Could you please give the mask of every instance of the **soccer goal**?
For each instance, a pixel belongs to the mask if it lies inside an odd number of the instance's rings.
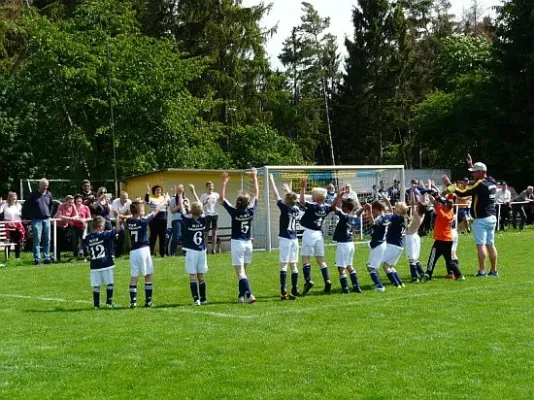
[[[400,199],[404,201],[405,185],[404,167],[400,165],[389,165],[387,166],[269,166],[258,169],[258,178],[260,189],[259,204],[253,224],[254,249],[270,251],[278,248],[279,244],[278,236],[279,232],[279,210],[276,205],[270,183],[269,175],[272,174],[281,197],[284,192],[282,188],[283,183],[287,183],[296,194],[300,193],[300,180],[308,180],[306,199],[311,201],[311,189],[316,186],[325,188],[330,184],[334,184],[336,191],[350,183],[352,191],[356,193],[360,203],[371,201],[380,187],[381,180],[389,187],[393,186],[394,181],[399,181]],[[362,215],[355,233],[356,242],[365,243],[371,230],[367,216]],[[330,214],[324,222],[323,233],[327,244],[331,243],[331,239],[337,222],[335,214]],[[252,189],[250,180],[245,175],[242,189],[250,193]],[[300,233],[301,228],[297,226]]]

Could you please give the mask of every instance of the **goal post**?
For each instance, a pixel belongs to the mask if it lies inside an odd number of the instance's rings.
[[[306,194],[306,199],[311,201],[311,188],[316,187],[326,188],[330,183],[334,184],[337,190],[347,185],[351,185],[352,191],[356,193],[359,201],[363,203],[372,199],[381,182],[385,181],[388,188],[393,186],[394,181],[399,181],[400,200],[404,202],[405,184],[404,166],[400,165],[371,165],[369,166],[267,166],[258,169],[258,181],[260,189],[259,202],[252,228],[254,240],[254,249],[269,251],[278,249],[279,217],[280,213],[273,196],[269,175],[273,175],[276,186],[281,196],[283,196],[282,184],[287,183],[295,193],[300,194],[300,180],[308,180],[308,188]],[[365,243],[370,232],[369,219],[363,216],[359,220],[359,226],[355,233],[355,242]],[[323,233],[326,243],[330,244],[337,220],[335,214],[330,214],[323,224]],[[249,193],[252,193],[251,181],[245,176],[242,188]],[[303,229],[297,225],[299,232]]]

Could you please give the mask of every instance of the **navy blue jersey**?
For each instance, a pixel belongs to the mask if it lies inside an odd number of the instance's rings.
[[[404,247],[404,241],[406,229],[405,220],[404,216],[396,214],[389,214],[390,218],[390,222],[389,226],[387,230],[386,241],[389,244],[400,247]]]
[[[108,269],[114,266],[114,262],[112,256],[112,251],[114,244],[114,240],[116,233],[115,227],[113,229],[105,231],[88,233],[84,240],[84,246],[87,250],[90,256],[90,270],[101,270]]]
[[[323,222],[327,215],[332,211],[331,206],[325,203],[321,204],[318,204],[314,202],[306,202],[302,207],[304,214],[302,215],[300,223],[302,227],[312,230],[319,231],[321,230]]]
[[[390,222],[390,214],[385,214],[387,215],[382,215],[375,219],[375,223],[372,227],[371,235],[370,248],[374,248],[382,244],[386,241],[386,237],[388,229]]]
[[[252,205],[241,211],[232,206],[231,203],[226,200],[223,203],[224,208],[227,210],[231,217],[232,225],[231,240],[251,241],[251,232],[252,222],[256,209],[257,204],[257,200],[255,197],[252,202]]]
[[[204,238],[204,233],[206,226],[206,219],[203,213],[197,220],[190,214],[184,214],[182,222],[182,243],[183,249],[187,250],[202,251],[206,249]]]
[[[337,208],[335,212],[339,219],[334,232],[333,239],[335,242],[342,243],[353,242],[353,233],[357,220],[356,216],[346,214]]]
[[[279,222],[279,237],[289,239],[296,239],[297,235],[296,224],[299,219],[300,213],[300,209],[296,206],[289,206],[285,204],[282,200],[278,200],[277,205],[281,212]]]
[[[151,213],[148,217],[136,219],[132,218],[127,219],[126,224],[130,236],[131,242],[131,251],[136,250],[145,247],[149,247],[148,228],[149,222],[153,219],[153,215]]]

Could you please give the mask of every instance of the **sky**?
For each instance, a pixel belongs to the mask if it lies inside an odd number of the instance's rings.
[[[271,13],[263,20],[263,26],[268,27],[272,27],[278,24],[278,31],[276,35],[268,41],[267,48],[273,68],[282,67],[277,57],[281,50],[284,39],[289,36],[292,27],[298,25],[300,21],[301,11],[301,0],[263,0],[264,3],[273,3],[273,7]],[[306,0],[313,5],[322,17],[331,17],[331,23],[330,31],[338,37],[339,45],[340,50],[344,53],[345,49],[344,42],[345,35],[352,35],[352,9],[357,0]],[[471,0],[450,0],[452,7],[452,13],[459,18],[463,14],[463,10],[469,7]],[[491,7],[499,4],[501,0],[479,0],[483,8],[491,15]],[[262,2],[262,0],[243,0],[243,5],[248,6],[256,5]]]

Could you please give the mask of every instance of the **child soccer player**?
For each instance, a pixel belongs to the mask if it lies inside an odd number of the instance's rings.
[[[442,255],[445,259],[448,273],[454,274],[457,280],[465,280],[465,278],[459,269],[456,263],[452,262],[452,248],[454,239],[452,229],[452,223],[454,219],[454,200],[452,196],[448,196],[444,205],[439,201],[430,196],[430,200],[434,202],[435,210],[437,216],[434,229],[434,243],[429,258],[426,271],[423,277],[423,283],[432,279],[435,266],[438,260]]]
[[[257,170],[253,167],[250,174],[253,181],[254,191],[253,198],[248,194],[241,194],[237,197],[235,208],[226,198],[226,187],[229,180],[228,172],[222,173],[222,181],[220,201],[230,215],[232,223],[231,242],[231,255],[238,281],[239,290],[238,301],[240,304],[246,302],[251,304],[256,301],[250,287],[249,281],[246,275],[246,266],[251,263],[253,247],[251,237],[251,228],[258,201],[257,197],[259,194],[259,186],[257,178]]]
[[[112,257],[113,251],[114,241],[116,233],[116,229],[105,230],[106,220],[101,216],[96,216],[92,221],[92,232],[85,237],[84,241],[84,248],[86,248],[90,256],[91,285],[93,286],[93,300],[95,309],[100,309],[100,286],[106,285],[106,292],[107,296],[106,305],[111,308],[114,308],[113,302],[114,278],[113,274],[114,262]]]
[[[406,255],[410,265],[411,281],[412,282],[418,283],[420,279],[424,275],[424,271],[419,260],[421,245],[421,240],[418,231],[424,219],[426,210],[426,205],[420,202],[415,202],[415,194],[412,192],[410,201],[412,213],[409,224],[406,231],[405,246],[406,244]]]
[[[300,223],[304,230],[302,238],[302,253],[303,271],[305,282],[304,289],[302,294],[305,295],[313,288],[314,283],[311,279],[311,257],[315,256],[316,260],[320,267],[324,282],[324,293],[330,293],[332,285],[329,276],[328,267],[325,261],[324,254],[324,241],[322,231],[322,226],[326,217],[332,210],[331,206],[325,203],[327,191],[323,188],[312,188],[312,202],[305,201],[305,194],[307,186],[307,181],[301,180],[301,186],[300,201],[301,207],[304,211]]]
[[[299,251],[299,245],[297,237],[296,223],[300,215],[300,210],[297,205],[297,195],[293,193],[287,184],[282,185],[286,192],[283,201],[280,196],[274,180],[273,175],[270,175],[274,195],[277,205],[280,210],[279,229],[279,250],[281,299],[285,300],[289,299],[294,300],[300,295],[298,288],[298,282],[299,274],[297,266]],[[291,292],[289,295],[286,287],[288,263],[291,267],[291,281],[292,287]]]
[[[375,201],[371,204],[367,203],[364,207],[366,210],[372,226],[371,236],[371,240],[369,244],[371,251],[368,259],[367,266],[371,278],[375,284],[375,290],[383,292],[385,289],[378,274],[378,270],[382,264],[383,256],[387,246],[386,241],[386,236],[389,224],[390,224],[390,215],[385,214],[386,207],[381,201]]]
[[[393,285],[398,288],[404,287],[404,284],[395,268],[402,254],[404,247],[404,242],[406,227],[408,224],[408,215],[407,217],[408,207],[404,202],[397,202],[394,208],[391,207],[391,203],[387,197],[383,196],[382,197],[386,205],[393,213],[389,215],[389,224],[386,235],[386,248],[382,259],[384,271],[385,271],[388,278]]]
[[[208,271],[206,246],[204,236],[206,228],[206,218],[203,212],[203,204],[197,200],[191,204],[191,208],[184,206],[183,199],[183,190],[178,187],[177,196],[179,201],[180,209],[185,211],[183,214],[183,249],[186,250],[185,263],[185,270],[190,278],[190,288],[194,303],[194,305],[203,305],[207,304],[206,291],[206,283],[203,275]],[[194,186],[190,185],[193,192],[194,192]]]
[[[361,215],[364,209],[359,207],[355,215],[354,211],[355,205],[353,199],[348,198],[342,200],[345,193],[345,189],[342,189],[332,203],[332,208],[339,219],[334,232],[333,239],[337,244],[335,264],[339,271],[341,289],[343,294],[350,294],[346,272],[348,270],[354,292],[361,293],[362,291],[359,284],[357,274],[353,266],[354,251],[353,232],[357,216]],[[342,199],[341,207],[337,206]]]
[[[150,244],[148,234],[148,225],[161,210],[166,207],[169,201],[168,194],[155,208],[147,217],[144,217],[144,202],[137,200],[131,204],[130,209],[132,216],[126,220],[126,224],[130,237],[131,242],[130,261],[130,267],[131,277],[129,289],[130,295],[130,308],[137,308],[137,284],[139,275],[143,276],[145,280],[145,307],[148,308],[152,306],[152,297],[153,293],[152,276],[154,269],[150,249]],[[120,229],[119,218],[117,218],[117,229]]]

